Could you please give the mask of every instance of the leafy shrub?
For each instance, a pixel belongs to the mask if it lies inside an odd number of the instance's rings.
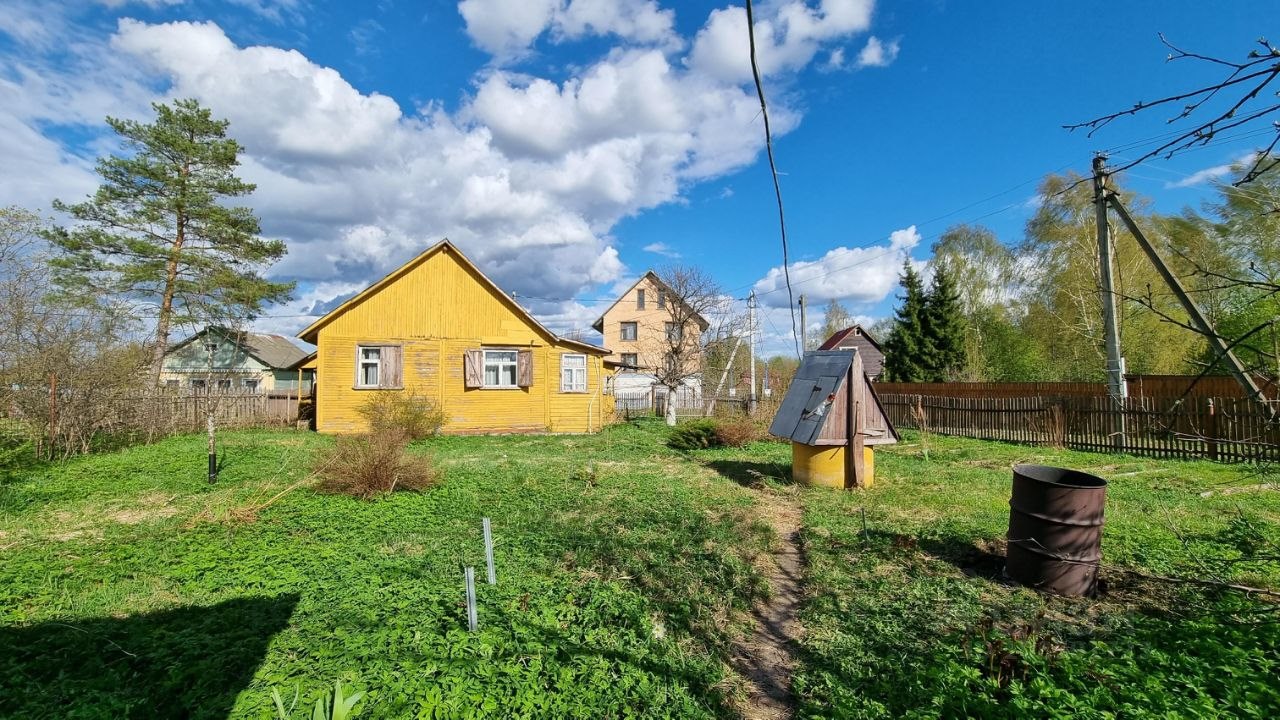
[[[715,436],[717,444],[729,447],[740,448],[752,442],[762,439],[763,431],[757,422],[747,417],[739,417],[735,418],[718,420],[715,426]]]
[[[370,433],[378,433],[386,431],[398,431],[411,441],[437,435],[445,419],[443,410],[431,398],[412,392],[374,392],[365,403],[357,409],[367,422]]]
[[[668,446],[678,450],[691,450],[704,449],[718,446],[719,442],[716,431],[718,426],[714,420],[706,419],[698,419],[679,424],[672,431],[668,439]]]
[[[405,433],[394,430],[382,430],[366,434],[340,437],[332,448],[320,455],[315,470],[320,479],[319,490],[324,492],[349,495],[363,499],[369,499],[398,490],[423,491],[438,483],[439,475],[430,456],[406,453],[406,447],[409,439]]]

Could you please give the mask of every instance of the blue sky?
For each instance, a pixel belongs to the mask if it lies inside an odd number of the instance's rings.
[[[271,272],[300,282],[296,301],[269,311],[261,327],[287,333],[446,235],[555,329],[585,328],[628,282],[648,268],[677,262],[701,265],[737,298],[756,288],[764,306],[761,351],[786,353],[790,340],[786,294],[777,281],[782,256],[757,104],[750,82],[742,4],[605,0],[490,0],[336,3],[301,0],[106,0],[52,4],[11,0],[0,6],[0,203],[47,211],[51,199],[77,200],[94,189],[93,158],[115,148],[103,116],[148,117],[150,101],[194,95],[226,119],[246,150],[242,175],[260,186],[250,202],[262,218],[265,233],[287,240],[291,254]],[[1167,64],[1157,33],[1190,50],[1237,59],[1247,53],[1275,5],[1261,2],[990,3],[763,0],[757,6],[757,26],[792,248],[792,279],[816,309],[833,296],[867,321],[889,314],[902,257],[927,260],[931,242],[954,222],[982,222],[1011,244],[1019,240],[1040,179],[1048,172],[1085,171],[1093,151],[1119,147],[1169,131],[1162,113],[1120,121],[1092,138],[1060,127],[1211,80],[1215,70],[1185,61]],[[1211,197],[1210,178],[1264,140],[1247,135],[1134,170],[1124,181],[1167,212]]]

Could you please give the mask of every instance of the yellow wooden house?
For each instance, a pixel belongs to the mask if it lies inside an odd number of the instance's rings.
[[[612,370],[604,366],[609,350],[553,334],[484,274],[447,239],[435,245],[309,325],[298,337],[317,346],[315,357],[316,430],[326,433],[352,433],[367,429],[358,409],[374,393],[412,393],[436,401],[445,413],[444,433],[595,432],[613,413],[613,399],[606,386]]]

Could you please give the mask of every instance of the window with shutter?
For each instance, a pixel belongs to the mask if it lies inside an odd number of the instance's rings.
[[[403,349],[398,345],[359,344],[356,349],[356,389],[402,389],[403,385],[402,365]]]
[[[587,359],[585,354],[561,354],[561,392],[587,392]]]

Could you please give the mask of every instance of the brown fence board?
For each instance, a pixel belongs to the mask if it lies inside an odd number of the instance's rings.
[[[898,427],[921,429],[941,434],[1106,452],[1120,452],[1157,457],[1206,458],[1232,462],[1280,461],[1280,428],[1264,407],[1243,398],[1129,398],[1121,403],[1104,396],[949,397],[918,394],[880,393],[880,399],[892,422]],[[1120,419],[1126,426],[1122,444],[1117,442]]]

